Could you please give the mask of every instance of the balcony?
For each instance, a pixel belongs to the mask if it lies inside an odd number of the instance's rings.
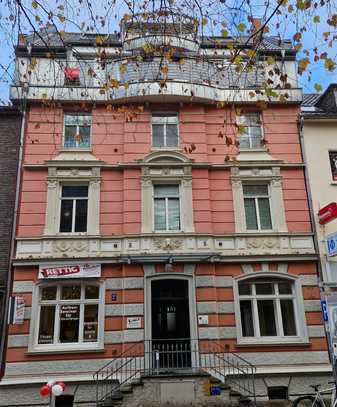
[[[266,78],[264,66],[248,70],[244,66],[240,72],[236,71],[235,66],[228,64],[211,62],[201,58],[193,57],[185,57],[174,61],[168,62],[157,56],[148,61],[133,59],[106,60],[102,63],[90,60],[73,61],[68,65],[80,68],[79,81],[65,82],[64,71],[65,61],[57,61],[45,60],[40,62],[36,70],[30,77],[29,82],[24,82],[25,64],[19,64],[16,83],[11,86],[11,99],[16,100],[24,97],[30,100],[54,100],[87,101],[91,100],[120,102],[145,101],[172,101],[191,100],[209,103],[219,101],[255,103],[260,100],[278,103],[280,95],[285,95],[287,102],[301,102],[302,94],[300,89],[278,89],[275,96],[268,96],[254,95],[253,90],[262,84]]]

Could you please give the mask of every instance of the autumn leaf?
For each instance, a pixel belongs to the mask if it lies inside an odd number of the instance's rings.
[[[321,92],[322,90],[322,85],[321,85],[317,83],[314,85],[314,87],[317,92]]]
[[[308,58],[303,58],[298,61],[298,70],[301,75],[307,68],[310,62]]]
[[[38,3],[35,1],[32,2],[32,7],[33,9],[37,9],[38,7]]]
[[[327,20],[327,23],[332,26],[335,27],[337,27],[337,14],[333,14],[335,15],[331,15],[333,16]]]
[[[208,19],[206,18],[202,18],[202,21],[201,22],[203,26],[207,25],[208,21]]]
[[[267,64],[270,65],[275,64],[275,60],[272,56],[268,56],[267,59]]]
[[[228,35],[228,31],[225,29],[224,28],[221,32],[221,34],[223,37],[227,37]]]
[[[327,58],[325,61],[324,66],[326,70],[330,71],[330,72],[334,70],[336,65],[334,61],[330,58]]]
[[[320,16],[316,15],[315,17],[314,15],[313,22],[316,23],[320,23]]]
[[[166,66],[162,66],[161,68],[161,72],[165,75],[167,74],[169,69],[168,70],[168,66],[164,65]]]
[[[57,16],[60,22],[63,23],[64,23],[65,19],[65,18],[62,14],[58,14]]]
[[[240,32],[244,32],[245,28],[246,30],[246,25],[243,23],[241,23],[237,25],[237,30]]]
[[[124,65],[119,65],[119,70],[122,74],[126,73],[127,69],[128,68]]]

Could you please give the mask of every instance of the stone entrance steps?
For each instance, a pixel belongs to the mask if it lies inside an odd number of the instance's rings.
[[[228,386],[206,373],[200,373],[196,374],[173,374],[153,376],[144,376],[118,388],[110,397],[103,402],[99,404],[99,407],[201,407],[235,407],[239,406],[239,402],[242,398],[241,394],[233,390]],[[242,407],[248,405],[243,400]]]

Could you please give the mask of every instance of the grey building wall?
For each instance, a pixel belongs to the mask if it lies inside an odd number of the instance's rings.
[[[21,113],[17,108],[13,107],[0,106],[0,344],[3,342],[5,333],[5,326],[4,322],[5,314],[4,310],[8,277],[11,236],[14,213],[17,171],[18,163],[21,125]],[[2,362],[1,345],[0,348],[0,376],[2,371]]]

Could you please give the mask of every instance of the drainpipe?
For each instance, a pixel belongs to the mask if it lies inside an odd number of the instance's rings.
[[[8,327],[9,297],[12,291],[13,275],[13,271],[12,262],[14,258],[15,250],[15,242],[17,222],[18,211],[19,203],[20,189],[22,174],[22,162],[23,154],[24,136],[26,124],[26,100],[23,107],[22,118],[20,134],[19,149],[16,186],[15,199],[13,219],[12,226],[10,248],[8,267],[8,276],[7,285],[5,293],[4,316],[4,325],[3,334],[0,343],[0,379],[3,377],[5,369],[4,360],[5,362],[5,351],[7,343]]]

